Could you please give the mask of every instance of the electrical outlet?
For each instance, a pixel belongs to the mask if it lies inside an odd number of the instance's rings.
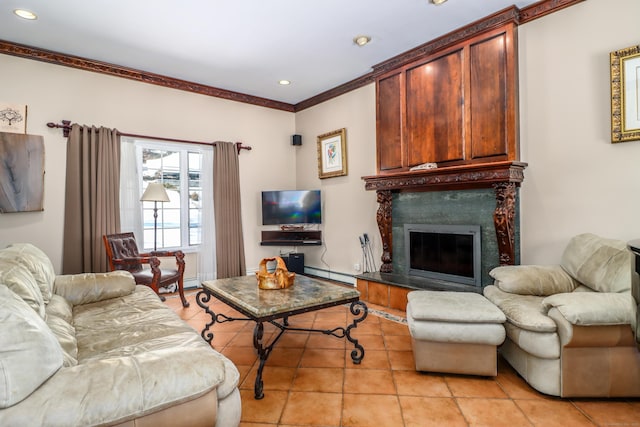
[[[353,267],[356,272],[360,272],[361,270],[361,265],[359,263],[355,263],[353,266]]]

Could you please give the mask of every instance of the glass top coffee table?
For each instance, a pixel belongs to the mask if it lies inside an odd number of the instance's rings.
[[[352,329],[366,318],[368,311],[366,304],[359,300],[359,293],[356,289],[327,282],[320,281],[301,275],[296,275],[294,284],[290,288],[275,290],[259,290],[256,276],[243,276],[202,282],[202,289],[196,296],[196,303],[210,315],[212,320],[202,330],[201,335],[209,344],[215,336],[210,329],[216,322],[220,323],[238,320],[247,320],[256,322],[253,341],[260,360],[255,382],[254,393],[256,399],[264,398],[262,375],[264,365],[275,345],[285,331],[318,332],[340,338],[345,338],[355,346],[350,355],[354,364],[359,364],[364,356],[364,348],[351,334]],[[350,304],[350,311],[354,318],[351,324],[345,327],[341,326],[328,330],[289,327],[288,317],[343,304]],[[246,318],[233,318],[220,313],[216,314],[210,308],[208,304],[212,296],[246,316]],[[269,343],[263,343],[264,324],[266,321],[280,330]]]

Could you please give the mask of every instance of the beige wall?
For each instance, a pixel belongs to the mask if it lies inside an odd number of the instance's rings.
[[[609,52],[639,44],[638,19],[640,15],[640,0],[589,0],[522,26],[519,30],[521,158],[529,163],[522,188],[521,221],[522,263],[540,263],[557,262],[568,239],[577,233],[590,232],[613,238],[628,240],[640,237],[640,168],[640,141],[610,144],[610,107]]]
[[[306,265],[334,272],[354,274],[353,264],[362,262],[357,236],[366,231],[372,237],[377,264],[382,249],[375,219],[375,193],[366,191],[361,176],[375,173],[375,89],[373,84],[295,114],[227,101],[8,56],[0,54],[0,101],[28,104],[28,132],[46,137],[45,212],[0,215],[0,248],[11,242],[29,241],[45,249],[58,268],[61,264],[65,143],[60,131],[46,128],[45,123],[66,118],[81,123],[111,126],[126,132],[196,140],[231,140],[253,145],[253,151],[241,155],[243,217],[248,269],[255,269],[262,257],[295,248],[260,247],[260,191],[267,189],[322,189],[324,206],[324,247],[296,248],[306,254]],[[624,240],[640,237],[640,175],[638,169],[640,142],[610,144],[609,52],[640,43],[637,27],[640,5],[638,0],[590,0],[519,27],[521,159],[529,163],[521,191],[522,263],[545,263],[557,261],[567,240],[574,234],[589,231]],[[347,131],[349,176],[318,180],[316,135],[344,127]],[[290,135],[302,134],[303,146],[291,147]]]
[[[353,264],[362,263],[362,251],[357,237],[366,232],[372,241],[377,267],[380,263],[381,245],[375,217],[377,206],[375,192],[364,190],[364,182],[360,177],[375,174],[375,85],[371,84],[296,114],[296,133],[302,135],[303,146],[296,147],[297,174],[296,179],[298,189],[321,189],[323,200],[323,222],[322,226],[324,245],[320,247],[305,247],[305,264],[333,272],[351,274],[357,274]],[[342,128],[346,128],[348,167],[348,176],[318,179],[317,136]]]
[[[51,258],[58,271],[61,267],[64,208],[64,194],[66,141],[61,131],[47,128],[46,122],[68,119],[74,122],[114,127],[124,132],[190,140],[209,141],[219,140],[240,141],[253,147],[252,151],[242,153],[240,160],[244,233],[248,269],[253,269],[268,252],[258,244],[260,235],[260,190],[267,188],[293,187],[295,180],[295,152],[290,145],[289,139],[294,130],[295,114],[165,88],[0,54],[0,101],[28,105],[27,133],[45,136],[45,191],[44,212],[0,214],[0,248],[12,242],[30,242],[42,248]]]

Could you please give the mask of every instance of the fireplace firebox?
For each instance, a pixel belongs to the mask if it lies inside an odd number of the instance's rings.
[[[406,272],[411,276],[417,276],[440,281],[449,282],[482,287],[481,259],[481,227],[477,225],[450,225],[428,224],[404,224],[404,233]]]

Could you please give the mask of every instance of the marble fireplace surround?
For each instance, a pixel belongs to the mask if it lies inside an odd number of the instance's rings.
[[[392,283],[396,278],[401,286],[407,283],[403,278],[403,237],[398,236],[405,222],[440,223],[448,224],[473,223],[484,225],[482,234],[483,266],[483,286],[488,279],[488,270],[497,264],[504,265],[514,265],[519,255],[517,250],[518,236],[518,194],[517,190],[524,178],[524,170],[528,164],[521,162],[506,161],[483,164],[475,164],[363,177],[366,190],[376,191],[378,204],[376,217],[382,241],[382,263],[379,276]],[[419,194],[425,192],[441,192],[436,195]],[[431,205],[443,205],[445,209],[440,209]]]

